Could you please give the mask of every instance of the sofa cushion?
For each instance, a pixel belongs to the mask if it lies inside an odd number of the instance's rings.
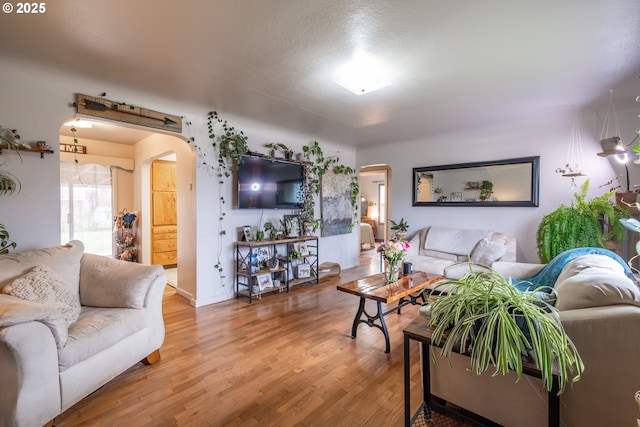
[[[428,231],[425,242],[425,249],[433,250],[450,253],[458,255],[469,255],[480,240],[491,237],[491,230],[475,230],[445,227],[437,227],[433,226]]]
[[[66,285],[57,276],[53,271],[46,266],[36,266],[33,270],[15,280],[2,288],[1,292],[5,294],[14,296],[21,299],[46,305],[54,308],[62,314],[67,326],[76,321],[80,313],[80,305],[78,294],[72,294]]]
[[[79,290],[80,263],[84,249],[84,245],[79,241],[72,241],[64,245],[43,249],[11,253],[0,256],[0,288],[10,283],[19,277],[24,275],[38,265],[46,265],[67,285],[71,292],[77,294]]]
[[[624,274],[624,268],[616,261],[609,257],[601,255],[585,255],[577,257],[565,265],[554,286],[558,294],[558,301],[556,305],[559,310],[566,310],[624,304],[640,306],[640,291],[637,285]]]
[[[145,298],[152,282],[162,271],[162,267],[150,268],[139,268],[140,265],[86,253],[83,258],[80,273],[80,298],[82,305],[98,307],[110,307],[133,308],[139,309],[144,307]]]
[[[69,334],[65,347],[59,350],[59,365],[61,372],[89,358],[114,345],[129,336],[147,327],[145,310],[141,310],[121,308],[109,308],[83,307],[78,320],[69,329]]]
[[[472,263],[490,266],[504,255],[508,251],[508,247],[503,244],[493,242],[487,239],[482,239],[477,244],[471,253],[470,260]]]
[[[42,323],[50,329],[56,343],[57,348],[61,348],[66,344],[68,333],[68,327],[61,313],[57,310],[50,306],[21,299],[8,295],[0,294],[0,329],[15,325],[34,321]]]

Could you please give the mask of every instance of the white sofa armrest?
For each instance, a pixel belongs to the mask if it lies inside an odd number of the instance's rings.
[[[546,264],[514,262],[506,261],[497,261],[492,264],[493,269],[507,279],[510,278],[527,278],[539,272]]]
[[[0,394],[0,427],[32,426],[45,425],[61,412],[58,361],[56,343],[50,330],[42,322],[31,321],[0,328],[0,383],[2,387]]]

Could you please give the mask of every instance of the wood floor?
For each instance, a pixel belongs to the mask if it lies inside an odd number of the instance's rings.
[[[250,304],[245,297],[194,309],[169,286],[165,292],[164,307],[166,334],[161,360],[153,366],[136,365],[56,418],[55,425],[59,427],[80,426],[272,426],[362,426],[403,426],[403,327],[417,316],[418,306],[407,306],[400,315],[393,313],[385,317],[391,338],[391,353],[384,354],[384,339],[380,330],[360,324],[357,339],[350,339],[350,329],[359,301],[358,297],[337,291],[335,285],[377,272],[377,258],[364,256],[359,267],[343,270],[341,276],[323,281],[319,284],[298,286],[287,293],[269,295]],[[418,347],[414,342],[411,347],[412,373],[412,408],[418,408],[420,393]]]

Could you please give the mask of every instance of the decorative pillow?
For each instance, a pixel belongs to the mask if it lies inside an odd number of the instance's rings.
[[[471,253],[470,260],[472,263],[486,265],[490,266],[501,257],[507,253],[508,247],[502,244],[492,242],[487,239],[480,240]]]
[[[41,265],[45,265],[51,269],[67,286],[70,291],[74,294],[79,294],[80,265],[84,250],[84,245],[79,241],[75,240],[63,245],[43,249],[31,250],[20,252],[13,252],[0,256],[0,288],[4,287],[20,277],[26,274],[35,267]]]
[[[46,305],[52,307],[61,312],[67,325],[68,326],[77,320],[79,316],[81,308],[78,296],[72,294],[66,285],[57,276],[53,271],[46,266],[41,265],[36,267],[30,272],[2,288],[1,292],[21,299]]]

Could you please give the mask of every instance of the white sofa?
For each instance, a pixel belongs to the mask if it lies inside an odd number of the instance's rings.
[[[162,298],[167,279],[162,267],[130,263],[90,254],[83,254],[84,248],[80,241],[72,241],[66,245],[44,249],[0,255],[0,347],[0,427],[41,426],[51,422],[58,415],[139,361],[153,363],[159,359],[159,351],[164,339],[164,324],[162,314]]]
[[[560,400],[561,426],[587,427],[635,425],[638,408],[633,396],[640,387],[640,370],[637,365],[640,352],[640,292],[638,286],[624,274],[622,265],[605,255],[584,255],[574,259],[565,265],[553,286],[558,294],[557,306],[565,330],[576,346],[585,364],[585,370],[580,381],[568,386]],[[547,391],[541,380],[524,376],[519,382],[515,374],[491,376],[492,370],[479,376],[468,371],[469,359],[456,354],[451,360],[451,367],[435,348],[437,363],[431,363],[431,387],[432,394],[462,407],[502,425],[522,427],[547,425]],[[524,264],[509,262],[497,262],[492,267],[506,277],[522,278],[531,276],[543,268],[543,264]]]
[[[516,261],[516,254],[517,240],[505,233],[485,230],[432,226],[420,230],[409,240],[409,248],[403,262],[412,264],[413,271],[421,271],[440,275],[444,275],[448,278],[458,278],[470,270],[468,264],[458,265],[456,263],[472,261],[479,269],[481,264],[490,266],[496,261],[504,261],[511,262]]]

